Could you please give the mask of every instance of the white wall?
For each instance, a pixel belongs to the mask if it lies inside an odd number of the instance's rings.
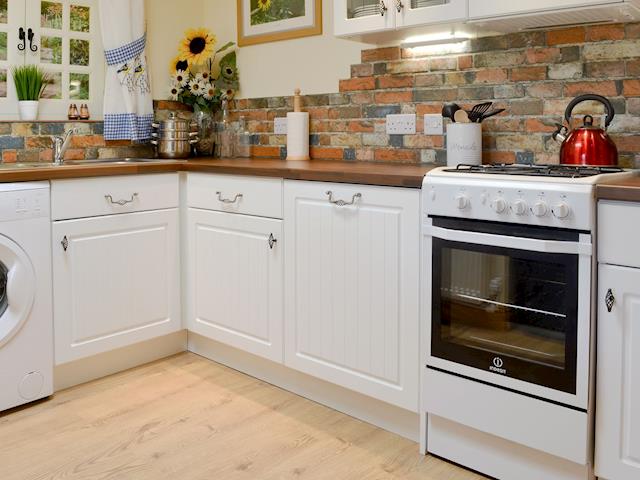
[[[187,29],[200,26],[203,16],[203,7],[206,0],[145,0],[146,11],[148,40],[147,52],[152,84],[153,99],[166,99],[168,95],[168,88],[170,80],[169,63],[177,54],[177,46]]]
[[[251,98],[290,95],[297,86],[306,94],[338,92],[338,79],[349,78],[351,64],[359,63],[361,50],[369,46],[354,41],[338,39],[333,36],[333,0],[323,0],[323,35],[238,48],[238,65],[240,77],[240,98]],[[167,63],[175,56],[177,45],[187,27],[208,27],[218,36],[218,46],[230,41],[237,42],[237,0],[147,0],[147,11],[149,38],[149,54],[151,66],[154,98],[166,98],[169,82]]]

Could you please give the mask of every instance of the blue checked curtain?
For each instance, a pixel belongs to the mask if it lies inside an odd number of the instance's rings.
[[[100,16],[107,68],[105,82],[104,115],[104,136],[106,140],[129,140],[140,142],[150,139],[153,119],[153,106],[149,73],[145,53],[146,42],[144,0],[100,0]]]

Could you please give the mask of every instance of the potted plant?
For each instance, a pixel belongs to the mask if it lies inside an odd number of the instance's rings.
[[[20,119],[26,121],[33,121],[37,119],[38,113],[39,101],[50,80],[50,76],[37,66],[33,65],[17,66],[12,69],[12,75],[19,102],[19,109]]]

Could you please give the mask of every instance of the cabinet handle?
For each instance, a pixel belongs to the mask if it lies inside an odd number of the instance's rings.
[[[385,0],[380,0],[379,9],[381,16],[385,16],[386,13],[388,9],[384,1]]]
[[[68,250],[69,242],[67,236],[64,236],[61,242],[62,247],[65,252]]]
[[[608,290],[605,297],[605,302],[607,309],[609,313],[612,312],[613,307],[615,302],[615,297],[612,291],[612,289],[608,289]]]
[[[31,51],[35,53],[36,52],[38,51],[38,46],[34,45],[33,44],[33,40],[35,36],[35,35],[34,31],[30,28],[29,27],[27,35],[29,40],[29,47]]]
[[[399,13],[403,10],[404,6],[402,0],[396,0],[396,8],[398,13]]]
[[[225,198],[222,197],[222,192],[218,191],[219,192],[216,192],[218,200],[223,203],[228,204],[233,204],[237,202],[238,200],[243,198],[243,194],[236,194],[234,198],[233,199]]]
[[[347,202],[343,200],[334,200],[332,191],[327,191],[326,194],[330,203],[341,207],[354,205],[355,204],[357,200],[362,198],[362,194],[358,193],[354,194],[350,202]]]
[[[273,234],[270,234],[268,241],[270,249],[273,249],[275,245],[276,243],[277,245],[277,240],[274,236]]]
[[[134,192],[129,200],[124,199],[118,200],[114,200],[112,196],[110,195],[105,195],[105,199],[111,203],[112,204],[116,205],[123,206],[130,203],[133,203],[136,198],[137,198],[139,194]]]

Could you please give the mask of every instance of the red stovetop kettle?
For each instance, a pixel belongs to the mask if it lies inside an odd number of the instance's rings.
[[[562,143],[560,153],[560,164],[577,165],[614,166],[618,165],[618,153],[616,145],[606,132],[614,117],[614,107],[607,98],[594,94],[586,94],[577,97],[569,103],[565,112],[565,119],[569,127],[557,124],[558,129],[553,133],[553,138]],[[572,111],[578,104],[590,100],[602,103],[606,110],[606,117],[604,129],[593,126],[593,116],[585,115],[582,126],[569,131],[571,124]]]

